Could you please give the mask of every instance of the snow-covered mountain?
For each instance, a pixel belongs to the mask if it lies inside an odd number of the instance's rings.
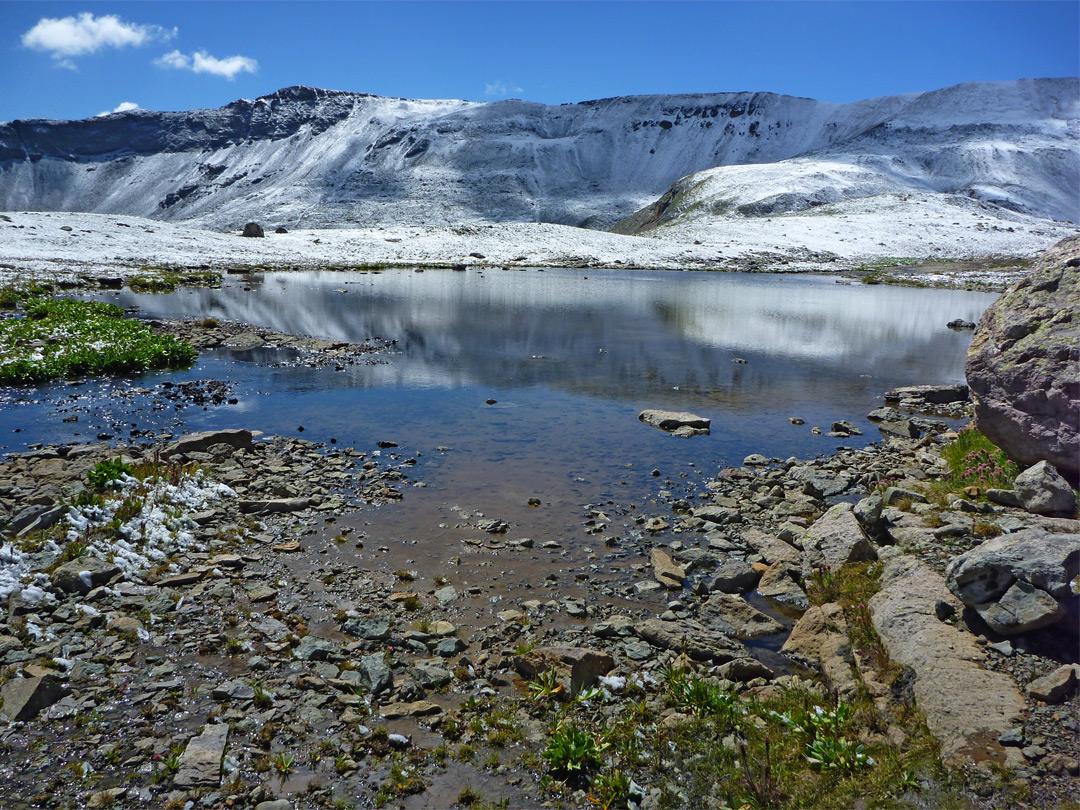
[[[77,121],[20,120],[0,125],[0,210],[61,210],[133,215],[232,229],[249,220],[290,227],[342,227],[410,223],[433,225],[483,221],[549,222],[607,228],[634,213],[619,229],[629,233],[681,218],[768,216],[845,200],[906,193],[963,195],[1038,217],[1080,222],[1080,79],[1070,78],[966,84],[938,91],[837,104],[765,93],[731,93],[625,97],[556,106],[514,100],[488,103],[396,99],[298,86],[216,109],[185,112],[134,111]]]

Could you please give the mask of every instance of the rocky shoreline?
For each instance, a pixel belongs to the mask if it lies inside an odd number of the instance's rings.
[[[882,444],[809,461],[749,457],[743,467],[723,469],[693,498],[677,497],[667,480],[669,513],[619,519],[594,508],[588,520],[639,562],[621,586],[586,582],[586,599],[560,598],[558,578],[536,584],[536,598],[469,617],[476,600],[454,588],[453,576],[426,576],[436,587],[416,590],[412,571],[390,571],[369,553],[362,564],[343,565],[334,550],[364,547],[340,518],[351,509],[398,500],[417,460],[229,431],[115,450],[102,443],[14,454],[3,468],[2,499],[9,536],[4,562],[20,566],[23,591],[10,597],[0,632],[5,717],[17,719],[3,731],[5,801],[11,806],[200,806],[324,807],[348,797],[359,806],[416,795],[418,806],[433,806],[441,779],[523,807],[536,806],[533,764],[546,736],[529,714],[523,681],[554,667],[573,692],[603,676],[615,707],[628,701],[617,685],[637,678],[647,701],[660,701],[658,683],[676,662],[750,698],[788,687],[844,693],[867,689],[886,719],[912,690],[952,764],[966,770],[991,761],[1009,767],[1008,790],[972,769],[975,806],[1002,806],[1022,787],[1039,807],[1058,804],[1077,791],[1075,675],[1062,673],[1060,627],[1002,637],[977,622],[945,585],[951,565],[1001,537],[1050,532],[1075,546],[1080,522],[962,497],[930,504],[919,489],[947,470],[939,450],[951,437],[935,419],[887,412]],[[175,507],[175,534],[190,539],[149,567],[119,567],[64,552],[81,539],[67,505],[88,499],[87,473],[120,454],[127,467],[155,465],[155,477],[177,483],[196,473],[222,490],[194,511]],[[889,685],[875,661],[835,635],[844,613],[835,603],[811,604],[816,571],[860,561],[881,569],[882,591],[869,602],[869,615],[891,659],[903,661],[907,693]],[[1003,679],[1010,725],[987,732],[986,715],[955,680],[933,668],[953,662]],[[514,741],[500,750],[474,721],[476,701],[503,708]],[[915,589],[936,595],[919,630],[889,626]],[[532,541],[503,540],[498,520],[478,526],[504,554],[532,554]],[[448,744],[504,753],[486,765],[445,760]],[[661,807],[678,780],[647,784],[639,806]],[[909,658],[911,647],[931,645],[941,632],[953,635],[934,659]],[[786,665],[762,653],[757,640],[785,638]],[[875,744],[904,740],[912,731],[887,722]],[[584,807],[585,793],[556,793],[548,798]],[[416,781],[400,781],[403,766]]]

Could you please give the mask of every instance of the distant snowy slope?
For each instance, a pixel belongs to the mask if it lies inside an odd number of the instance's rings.
[[[1035,216],[1080,222],[1080,145],[1077,79],[1042,79],[963,85],[934,92],[873,99],[842,105],[764,93],[730,93],[624,97],[555,107],[515,100],[491,103],[408,100],[298,87],[216,109],[185,112],[136,111],[71,122],[32,120],[0,124],[0,209],[83,211],[191,221],[209,228],[234,228],[253,218],[269,225],[306,228],[409,223],[435,225],[484,221],[549,222],[607,228],[672,189],[667,202],[627,226],[629,233],[676,216],[759,215],[875,195],[911,191],[966,195]]]

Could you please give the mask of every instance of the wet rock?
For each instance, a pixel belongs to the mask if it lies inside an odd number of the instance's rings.
[[[760,579],[761,573],[755,570],[751,564],[737,560],[728,560],[721,564],[713,573],[708,582],[708,589],[713,592],[721,592],[731,594],[740,594],[755,587]]]
[[[656,580],[669,589],[676,590],[681,589],[686,578],[686,572],[684,568],[677,565],[667,553],[655,548],[650,551],[650,560]]]
[[[1080,477],[1080,424],[1075,415],[1080,412],[1080,374],[1077,367],[1076,345],[1080,339],[1080,274],[1067,263],[1080,255],[1080,237],[1071,237],[1055,245],[1037,259],[1029,275],[1001,296],[983,314],[969,348],[965,370],[975,401],[976,424],[980,431],[1021,466],[1047,460],[1074,484]]]
[[[1076,511],[1076,494],[1065,480],[1052,465],[1045,461],[1041,461],[1022,472],[1015,478],[1014,491],[1023,509],[1036,514],[1072,516]]]
[[[1032,698],[1051,704],[1059,703],[1073,691],[1077,682],[1075,665],[1062,665],[1049,674],[1033,681],[1027,686],[1027,692]]]
[[[773,599],[779,602],[799,607],[806,608],[809,604],[806,594],[799,583],[800,573],[800,568],[798,564],[782,560],[778,560],[767,568],[757,586],[757,592],[762,596]]]
[[[958,318],[951,321],[946,324],[947,328],[957,331],[968,330],[973,330],[975,327],[975,323]]]
[[[709,628],[739,639],[752,639],[781,632],[784,628],[781,624],[766,614],[754,608],[738,595],[722,593],[715,593],[701,606],[700,621]]]
[[[94,557],[81,557],[61,565],[52,573],[51,578],[54,585],[64,592],[71,593],[88,594],[93,588],[105,585],[114,577],[119,574],[121,569],[113,563]]]
[[[745,457],[742,464],[747,467],[757,467],[766,466],[770,463],[770,459],[760,454],[751,454]]]
[[[201,787],[217,786],[220,782],[221,774],[221,764],[230,728],[227,724],[206,725],[201,734],[191,739],[180,758],[178,770],[173,779],[173,787],[179,789],[189,789]]]
[[[649,619],[634,626],[634,632],[641,638],[655,647],[685,653],[693,660],[723,663],[738,657],[744,657],[748,654],[744,646],[721,632],[708,628],[697,622],[690,620],[667,622],[657,619]]]
[[[640,421],[666,431],[671,432],[681,428],[688,428],[697,432],[686,435],[707,435],[711,424],[711,420],[691,413],[648,409],[640,412],[638,417]]]
[[[855,436],[862,435],[862,431],[856,426],[848,420],[841,420],[832,423],[831,427],[830,434],[838,437]]]
[[[877,554],[855,516],[851,503],[840,503],[831,508],[809,528],[803,536],[802,572],[804,578],[808,578],[815,568],[826,566],[837,566],[851,562],[877,559]]]
[[[553,669],[565,683],[571,694],[576,694],[583,688],[593,685],[599,677],[608,673],[614,668],[614,659],[608,653],[587,648],[573,647],[540,647],[522,655],[515,656],[513,660],[515,670],[524,678],[534,679],[542,673]]]
[[[5,683],[0,692],[0,698],[3,704],[0,708],[0,715],[11,721],[27,721],[33,719],[41,710],[54,704],[69,692],[51,676],[26,678],[14,678]]]
[[[938,620],[935,609],[937,599],[951,599],[942,577],[916,558],[904,555],[892,558],[886,563],[881,579],[882,590],[870,599],[872,621],[892,660],[915,671],[913,692],[919,708],[924,712],[930,729],[941,742],[943,755],[947,762],[957,763],[988,758],[1004,763],[1004,751],[997,738],[1016,725],[1026,707],[1023,699],[1010,676],[985,669],[982,665],[984,654],[969,633]]]
[[[249,430],[239,429],[227,429],[223,430],[201,432],[182,437],[165,448],[163,455],[167,458],[175,455],[196,452],[205,452],[213,445],[222,444],[239,449],[251,448],[253,437]]]
[[[309,508],[312,504],[311,498],[302,497],[298,498],[290,498],[259,500],[240,500],[238,506],[241,512],[247,514],[255,513],[262,514],[285,513],[299,511]]]

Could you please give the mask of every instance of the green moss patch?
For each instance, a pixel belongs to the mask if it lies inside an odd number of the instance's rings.
[[[157,335],[145,324],[124,318],[122,309],[109,304],[62,299],[32,298],[22,302],[22,316],[0,321],[0,383],[13,384],[37,383],[55,379],[114,374],[139,373],[152,369],[186,367],[194,361],[197,353],[191,346],[170,336]]]

